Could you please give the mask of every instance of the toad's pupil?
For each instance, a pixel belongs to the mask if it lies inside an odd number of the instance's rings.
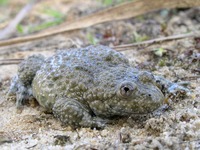
[[[127,93],[129,90],[129,88],[128,87],[124,87],[124,91]]]

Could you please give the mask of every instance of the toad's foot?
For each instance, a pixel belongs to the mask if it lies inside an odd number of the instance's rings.
[[[29,102],[27,101],[33,98],[32,92],[32,88],[29,86],[24,86],[22,82],[18,79],[18,76],[16,76],[12,79],[12,83],[7,95],[7,97],[11,96],[16,95],[16,103],[17,109],[22,109],[22,107],[25,103]]]
[[[59,119],[62,123],[69,125],[74,128],[81,127],[88,127],[100,129],[104,128],[104,127],[107,122],[107,121],[102,119],[95,116],[94,117],[92,116],[90,111],[83,106],[82,104],[75,100],[68,98],[63,98],[56,101],[53,107],[53,113],[55,117]]]
[[[16,95],[16,102],[17,108],[21,108],[23,104],[25,104],[28,100],[33,99],[32,91],[31,84],[32,86],[32,81],[34,78],[36,73],[44,62],[44,57],[41,55],[35,55],[31,56],[27,59],[21,62],[18,69],[18,73],[12,80],[11,85],[9,91],[7,95],[8,96]]]
[[[188,95],[190,95],[190,90],[186,87],[184,86],[186,86],[185,82],[175,83],[172,82],[168,80],[163,77],[159,76],[155,76],[156,82],[156,84],[164,94],[165,96],[169,98],[170,97],[178,97]]]
[[[177,96],[175,97],[185,96],[185,95],[189,96],[191,93],[189,89],[183,86],[182,87],[182,83],[174,83],[169,87],[168,87],[167,91],[169,92],[167,93],[168,97],[172,97],[170,96],[174,97]]]

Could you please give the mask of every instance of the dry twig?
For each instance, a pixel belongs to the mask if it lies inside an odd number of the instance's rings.
[[[167,41],[175,40],[180,39],[192,37],[194,37],[199,34],[200,34],[200,33],[196,31],[196,32],[187,33],[185,34],[173,35],[171,36],[158,38],[146,41],[136,43],[130,44],[128,44],[116,46],[112,47],[119,51],[124,51],[129,48],[134,47],[135,47],[143,45],[148,45],[160,42]]]
[[[0,65],[7,65],[18,64],[24,59],[2,59],[4,60],[0,60]]]

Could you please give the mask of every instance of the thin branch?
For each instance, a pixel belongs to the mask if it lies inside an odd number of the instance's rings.
[[[144,45],[148,45],[157,43],[165,41],[169,41],[181,39],[186,38],[193,37],[197,37],[195,36],[200,35],[200,31],[197,31],[193,32],[184,34],[174,35],[171,36],[158,38],[146,41],[136,43],[130,44],[121,45],[117,46],[113,46],[113,48],[119,51],[124,51],[128,49],[129,48],[136,47]]]
[[[24,59],[2,59],[4,60],[0,60],[0,65],[9,65],[18,64]]]
[[[192,76],[188,76],[180,78],[182,80],[195,80],[200,78],[200,75],[194,75]]]
[[[0,61],[4,62],[13,61],[21,61],[25,59],[4,59],[0,60]]]

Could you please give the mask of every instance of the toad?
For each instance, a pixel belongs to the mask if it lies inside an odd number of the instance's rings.
[[[19,66],[17,75],[13,78],[9,92],[9,94],[16,94],[16,101],[17,107],[21,107],[27,100],[33,97],[38,101],[38,103],[48,111],[53,113],[55,117],[65,124],[77,127],[97,127],[101,128],[105,126],[107,120],[108,120],[114,116],[127,116],[137,114],[147,114],[152,112],[159,108],[164,102],[166,93],[175,93],[179,91],[188,91],[185,88],[162,77],[156,76],[147,71],[141,71],[131,66],[128,59],[122,54],[108,47],[98,45],[100,46],[91,46],[84,48],[75,48],[73,49],[60,51],[51,57],[46,59],[40,55],[34,55],[23,61]]]

